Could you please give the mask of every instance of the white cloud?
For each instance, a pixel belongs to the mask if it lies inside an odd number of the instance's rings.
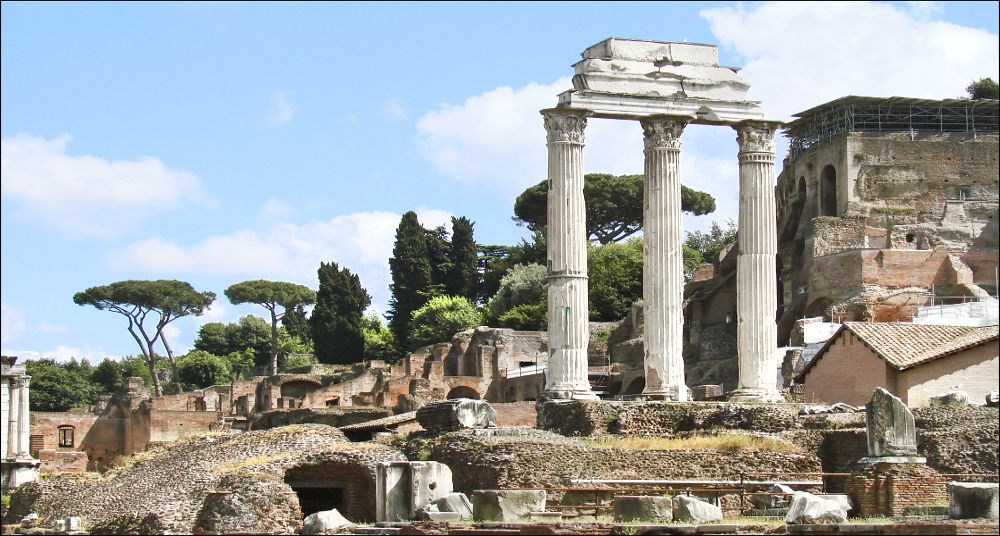
[[[35,360],[45,358],[53,359],[58,362],[66,362],[73,358],[79,360],[85,358],[94,366],[106,357],[115,358],[119,356],[110,356],[101,347],[92,347],[86,344],[82,347],[78,347],[63,345],[59,345],[47,351],[25,350],[21,350],[5,348],[2,351],[3,355],[9,355],[18,356],[20,363],[30,359]]]
[[[990,76],[996,79],[1000,63],[1000,41],[997,34],[933,19],[940,6],[920,3],[910,5],[910,10],[885,3],[863,2],[827,3],[781,3],[762,3],[748,10],[741,6],[706,9],[701,12],[723,47],[729,47],[746,60],[740,75],[751,84],[750,97],[761,101],[769,116],[787,120],[791,114],[846,95],[899,96],[940,99],[965,96],[964,88],[974,79]]]
[[[398,97],[389,97],[383,104],[383,113],[388,117],[395,120],[405,120],[408,116],[408,111],[402,99]]]
[[[277,89],[272,92],[271,96],[267,122],[269,126],[274,127],[286,124],[292,121],[296,113],[295,108],[291,101],[291,94],[283,89]]]
[[[52,324],[43,321],[36,326],[35,330],[41,333],[50,334],[69,334],[69,326],[62,324]]]
[[[293,213],[294,209],[286,203],[280,200],[273,198],[269,198],[261,208],[258,214],[258,217],[266,221],[275,221],[285,218]]]
[[[72,156],[67,153],[67,146],[72,138],[66,134],[50,140],[25,134],[21,134],[1,140],[2,196],[17,204],[16,216],[45,224],[75,236],[110,236],[122,233],[135,223],[155,212],[173,210],[189,202],[208,204],[199,179],[193,172],[169,168],[157,158],[144,155],[135,160],[109,160],[94,156]]]
[[[389,281],[388,260],[391,254],[396,231],[401,215],[389,212],[375,211],[338,216],[326,221],[313,221],[302,225],[286,224],[276,225],[264,231],[238,230],[229,234],[206,237],[196,244],[182,245],[172,240],[153,238],[135,242],[107,256],[108,264],[151,273],[194,274],[234,277],[243,276],[257,278],[293,281],[313,288],[317,288],[316,271],[320,263],[333,261],[357,274],[377,305],[387,303]],[[428,227],[450,223],[450,214],[444,211],[422,207],[416,211],[423,226]],[[229,319],[224,306],[217,312],[209,311],[221,319]]]
[[[25,330],[27,326],[22,314],[19,310],[4,303],[0,302],[0,342],[5,343],[17,339]]]

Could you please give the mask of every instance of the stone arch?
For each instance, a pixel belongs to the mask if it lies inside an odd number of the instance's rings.
[[[821,209],[820,214],[823,216],[837,216],[837,173],[834,165],[827,165],[821,170],[820,181],[820,197]]]
[[[296,494],[303,517],[315,512],[335,508],[348,519],[355,522],[373,521],[375,517],[375,498],[374,479],[370,469],[360,462],[340,461],[324,461],[317,463],[297,466],[287,470],[284,476],[284,481]]]
[[[280,390],[281,396],[302,400],[310,393],[321,387],[320,383],[312,381],[300,379],[281,383]]]
[[[641,376],[636,378],[631,382],[628,385],[622,393],[624,395],[632,395],[641,394],[645,388],[645,376]]]
[[[812,301],[805,311],[805,316],[808,317],[827,316],[827,310],[833,301],[828,298],[822,297]]]
[[[449,399],[466,398],[477,400],[481,398],[481,395],[473,388],[466,386],[457,386],[449,391],[445,398]]]

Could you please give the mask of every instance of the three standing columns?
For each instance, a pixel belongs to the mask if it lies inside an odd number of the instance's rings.
[[[774,193],[774,133],[781,123],[761,121],[746,121],[735,126],[739,147],[740,191],[737,272],[737,343],[739,359],[739,386],[729,399],[733,401],[782,401],[776,387],[776,323],[775,319],[777,304],[776,279],[776,213]]]
[[[586,216],[582,159],[585,127],[591,111],[571,108],[542,109],[547,136],[548,158],[548,296],[549,356],[544,397],[551,399],[598,399],[589,386],[587,352],[589,339]],[[680,138],[688,119],[674,116],[656,115],[641,119],[645,149],[643,281],[646,397],[684,401],[688,399],[683,366],[683,273],[680,170],[679,166]],[[781,123],[764,121],[746,121],[735,125],[739,145],[740,193],[737,274],[737,343],[739,355],[739,385],[730,400],[781,401],[776,385],[776,219],[774,192],[774,133]]]
[[[682,351],[683,343],[683,272],[680,169],[679,165],[680,137],[687,123],[684,119],[670,116],[650,116],[641,120],[644,138],[643,251],[644,346],[645,386],[643,394],[650,398],[684,401],[688,399],[684,376]]]
[[[587,248],[586,213],[583,191],[584,177],[582,161],[585,129],[590,112],[586,110],[553,108],[541,111],[547,133],[548,164],[547,252],[548,262],[548,311],[549,354],[544,397],[559,399],[599,399],[591,390],[588,375],[589,310],[588,305]]]

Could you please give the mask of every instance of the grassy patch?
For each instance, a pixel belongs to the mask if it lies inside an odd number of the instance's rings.
[[[649,436],[603,437],[585,439],[581,440],[588,446],[607,449],[648,450],[713,450],[726,452],[753,451],[764,451],[797,453],[802,452],[801,448],[791,443],[772,438],[730,433],[723,433],[716,435],[694,436],[682,438],[668,438]]]

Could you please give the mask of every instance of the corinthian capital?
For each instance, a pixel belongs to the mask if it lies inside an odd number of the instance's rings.
[[[774,142],[774,137],[776,130],[781,124],[777,122],[747,121],[739,124],[734,127],[737,132],[737,139],[741,153],[754,152],[774,153],[775,149]]]
[[[646,149],[655,148],[662,148],[679,150],[681,145],[680,137],[688,121],[683,119],[671,116],[649,116],[640,120],[644,135],[644,145]]]
[[[544,120],[544,125],[547,132],[547,142],[551,143],[558,142],[564,142],[584,144],[584,131],[587,125],[587,117],[592,113],[588,110],[556,108],[541,110]]]

